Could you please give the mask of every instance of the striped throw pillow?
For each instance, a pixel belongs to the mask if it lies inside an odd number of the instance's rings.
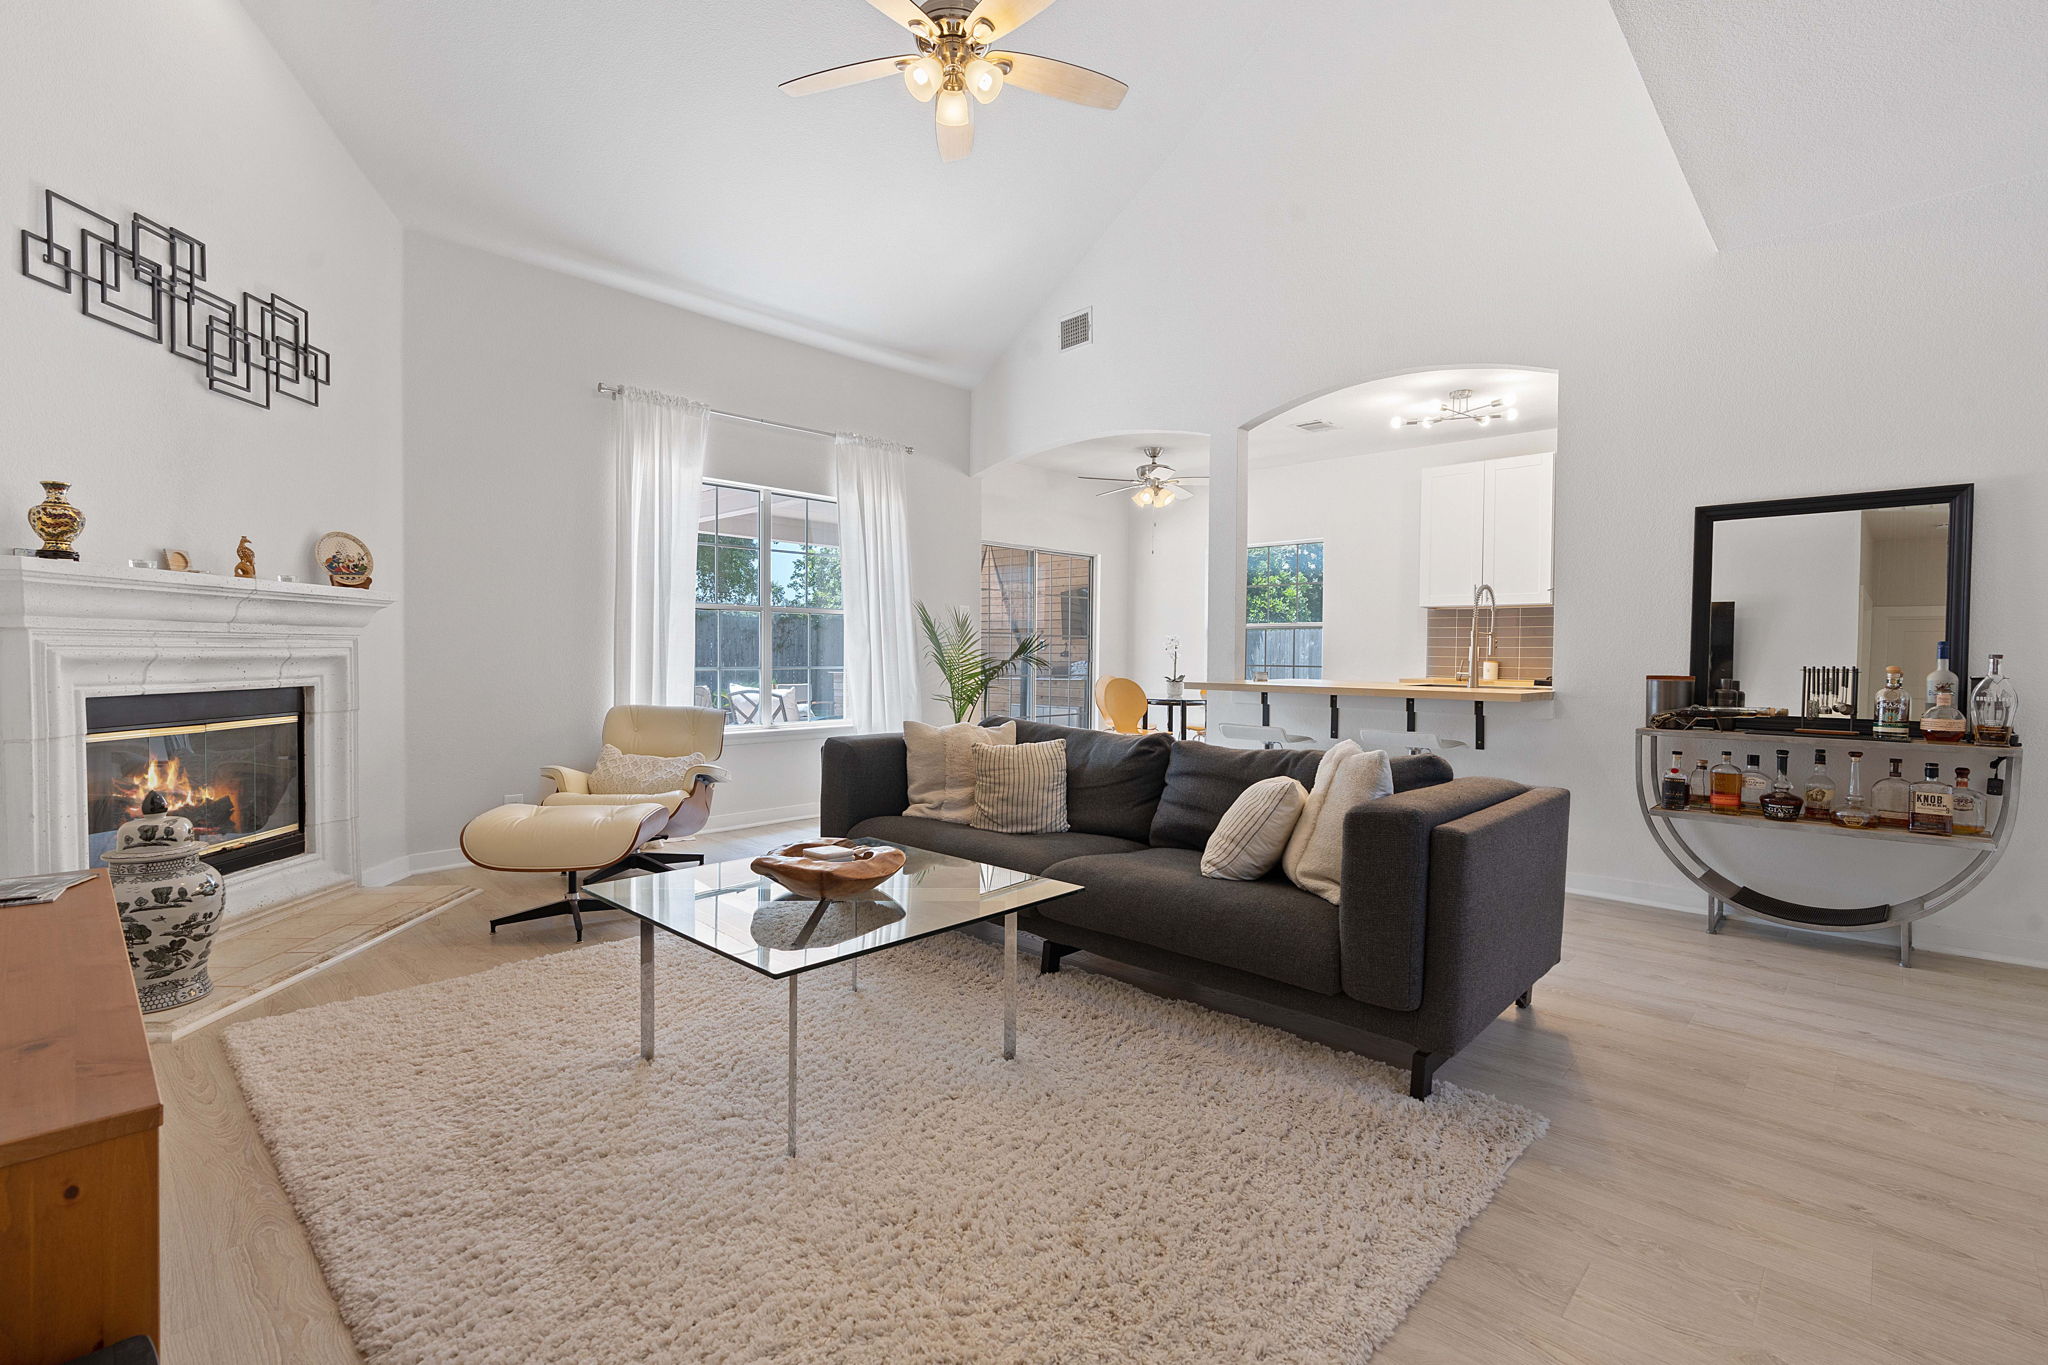
[[[1248,881],[1264,878],[1279,862],[1309,795],[1302,783],[1289,776],[1276,776],[1253,783],[1231,805],[1208,840],[1200,865],[1201,874],[1211,878]]]
[[[975,767],[975,811],[970,823],[974,828],[1007,833],[1055,833],[1068,831],[1065,740],[1007,745],[978,745],[971,750]]]

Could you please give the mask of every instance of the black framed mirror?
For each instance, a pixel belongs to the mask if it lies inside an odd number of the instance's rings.
[[[1901,666],[1918,720],[1924,677],[1935,668],[1936,644],[1946,641],[1950,664],[1967,696],[1971,666],[1969,633],[1973,484],[1958,484],[1697,507],[1695,515],[1691,648],[1696,703],[1783,708],[1787,727],[1817,722],[1868,731],[1873,700],[1889,664]]]

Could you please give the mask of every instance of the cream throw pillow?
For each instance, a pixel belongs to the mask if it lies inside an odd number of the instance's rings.
[[[685,775],[690,768],[707,762],[702,752],[673,757],[627,754],[611,744],[604,744],[599,759],[589,775],[588,790],[592,795],[623,795],[656,794],[687,790]]]
[[[1279,863],[1308,795],[1307,789],[1293,777],[1277,776],[1251,784],[1230,806],[1207,842],[1200,865],[1202,876],[1250,882],[1264,877]]]
[[[971,751],[975,771],[973,827],[980,829],[1019,834],[1068,832],[1066,742],[1062,739],[1035,743],[975,746]]]
[[[1305,805],[1295,825],[1282,858],[1282,869],[1289,880],[1299,887],[1336,904],[1340,898],[1344,816],[1356,806],[1393,793],[1391,761],[1386,751],[1364,751],[1354,741],[1344,740],[1325,753]]]
[[[933,726],[917,721],[904,722],[909,804],[903,815],[967,824],[975,811],[975,768],[973,750],[979,746],[1015,744],[1016,729],[1014,720],[992,728],[965,722],[947,726]]]

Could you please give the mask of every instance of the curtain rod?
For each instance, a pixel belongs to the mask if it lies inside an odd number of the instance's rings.
[[[831,432],[794,424],[707,407],[706,411],[711,415],[746,423],[836,440],[839,433]],[[615,399],[625,393],[625,385],[609,385],[601,381],[596,384],[596,390],[599,394]],[[906,453],[914,453],[914,447],[905,446]]]

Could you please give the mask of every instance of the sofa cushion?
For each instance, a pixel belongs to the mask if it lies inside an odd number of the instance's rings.
[[[880,816],[861,821],[849,832],[854,837],[873,838],[962,857],[1036,875],[1053,863],[1086,855],[1128,853],[1145,848],[1140,842],[1081,832],[1024,835],[1000,833],[933,819],[903,816]]]
[[[1268,876],[1279,863],[1308,797],[1305,787],[1292,777],[1278,776],[1253,784],[1233,803],[1206,844],[1200,866],[1204,876],[1227,880],[1252,881]]]
[[[1038,915],[1261,976],[1325,995],[1337,995],[1341,989],[1337,907],[1276,877],[1250,882],[1226,881],[1202,877],[1198,850],[1152,847],[1136,852],[1075,857],[1045,867],[1044,875],[1083,886],[1083,891],[1033,907]]]
[[[1320,750],[1290,749],[1240,749],[1202,743],[1173,743],[1163,792],[1149,829],[1148,839],[1153,846],[1202,849],[1228,809],[1249,786],[1272,776],[1288,776],[1311,788],[1321,756]]]
[[[1064,739],[1067,744],[1067,811],[1072,830],[1145,842],[1165,783],[1172,742],[1165,734],[1127,735],[1020,720],[1015,722],[1017,743]],[[1005,718],[994,718],[984,724],[1001,724]]]
[[[1390,758],[1383,750],[1365,751],[1348,739],[1328,750],[1317,772],[1317,780],[1294,827],[1281,860],[1282,873],[1295,885],[1333,903],[1339,902],[1343,870],[1344,814],[1358,805],[1393,794]]]
[[[969,823],[977,829],[1016,834],[1064,833],[1071,831],[1067,813],[1065,740],[1057,739],[1043,742],[1003,745],[977,745],[972,748],[974,767],[974,811]]]
[[[941,727],[906,719],[903,730],[908,802],[901,814],[970,824],[975,808],[975,779],[974,748],[986,745],[1014,745],[1016,738],[1014,726],[980,726],[964,723]]]

